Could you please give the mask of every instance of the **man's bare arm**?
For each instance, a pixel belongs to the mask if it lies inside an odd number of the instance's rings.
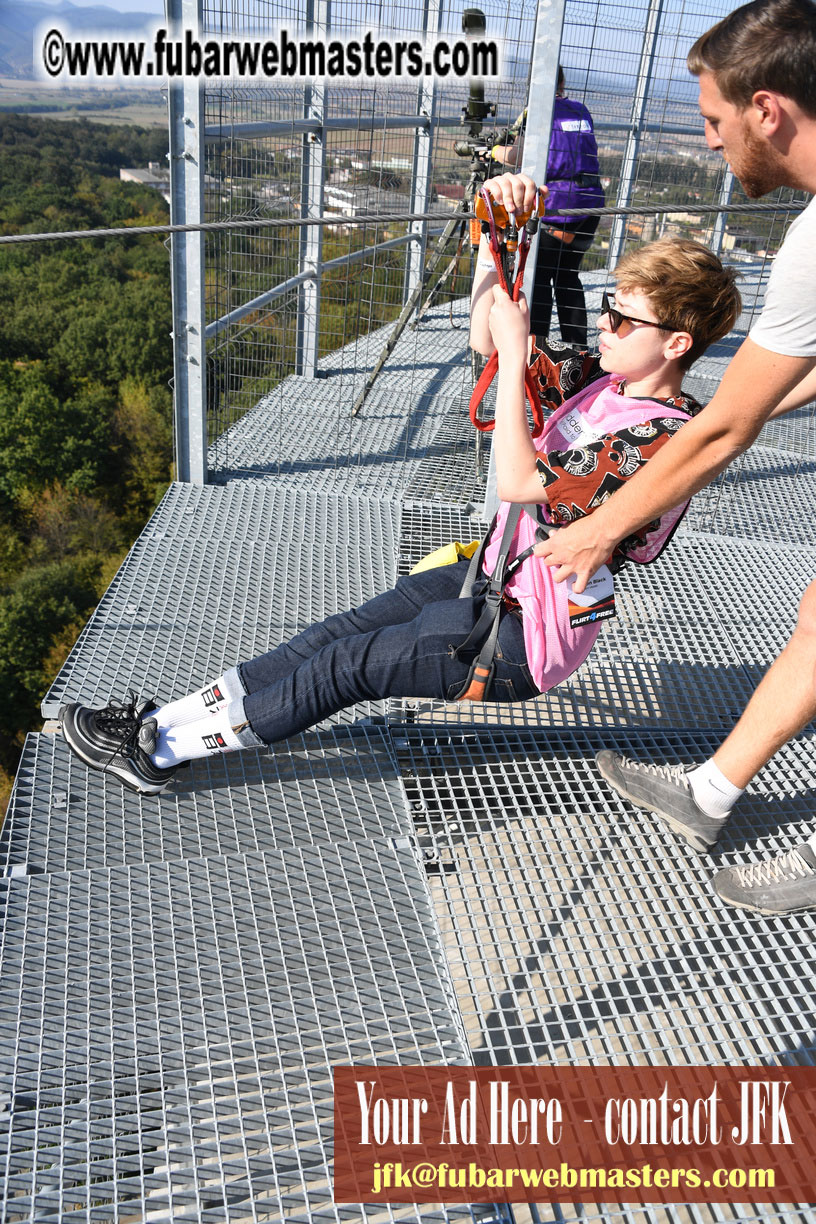
[[[593,514],[556,533],[535,549],[554,568],[557,582],[575,574],[575,592],[582,592],[590,576],[607,560],[617,544],[633,532],[684,501],[709,483],[752,443],[774,409],[813,371],[816,361],[812,358],[786,357],[762,349],[749,338],[745,340],[731,362],[716,393],[707,407],[681,430],[642,470]]]
[[[769,419],[781,416],[816,400],[816,365],[777,406],[769,415]]]

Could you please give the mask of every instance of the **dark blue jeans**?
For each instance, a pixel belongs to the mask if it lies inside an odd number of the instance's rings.
[[[331,616],[268,653],[240,665],[237,669],[247,693],[243,700],[245,715],[254,734],[266,744],[291,736],[357,701],[399,697],[451,698],[466,681],[470,664],[451,657],[452,648],[464,641],[474,624],[482,601],[457,598],[467,570],[466,560],[399,579],[395,588],[346,613]],[[527,667],[521,619],[507,611],[500,626],[495,676],[488,698],[494,701],[517,701],[539,695]]]

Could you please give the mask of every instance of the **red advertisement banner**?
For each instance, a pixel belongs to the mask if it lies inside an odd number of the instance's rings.
[[[355,1066],[335,1068],[334,1198],[341,1203],[593,1202],[640,1203],[807,1203],[816,1201],[816,1067],[373,1067]]]

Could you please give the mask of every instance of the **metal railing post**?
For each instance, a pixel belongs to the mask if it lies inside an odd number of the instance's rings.
[[[727,209],[732,197],[735,179],[732,169],[728,166],[723,180],[718,201],[719,208],[723,211],[717,212],[710,245],[715,254],[721,255],[728,215]]]
[[[545,182],[565,12],[565,0],[539,0],[536,16],[522,163],[521,169],[540,184]],[[493,452],[491,447],[485,498],[485,516],[491,519],[499,504]],[[523,284],[525,294],[530,302],[534,281],[538,236],[536,235],[529,252]]]
[[[435,77],[423,77],[417,93],[417,116],[427,116],[430,122],[427,126],[417,128],[414,140],[411,195],[411,212],[416,214],[428,211],[431,183],[433,135],[436,118],[437,90]],[[407,252],[403,296],[403,303],[407,302],[422,279],[427,242],[428,222],[412,222],[409,231],[420,239],[409,244]],[[425,0],[423,7],[423,34],[426,38],[430,32],[438,34],[441,27],[441,0]]]
[[[642,126],[650,91],[655,57],[663,7],[663,0],[650,0],[647,22],[638,70],[636,86],[631,115],[630,129],[622,161],[617,203],[618,207],[628,207],[631,201],[640,147]],[[614,269],[622,254],[626,228],[626,218],[618,216],[614,220],[609,245],[608,269]]]
[[[174,431],[177,480],[202,485],[207,482],[206,368],[204,288],[204,238],[201,232],[172,234],[171,252],[174,376]],[[169,112],[170,218],[172,224],[197,224],[204,221],[204,102],[198,79],[184,78],[169,86],[168,103]],[[168,19],[172,29],[200,31],[202,0],[168,0]]]
[[[317,372],[323,236],[323,227],[319,225],[301,227],[299,242],[299,272],[310,277],[301,285],[298,295],[296,354],[296,373],[314,378]],[[301,171],[301,218],[312,218],[321,216],[325,181],[326,131],[324,125],[327,96],[326,86],[319,82],[306,84],[304,91],[304,117],[317,121],[320,129],[303,135]],[[308,0],[306,29],[314,37],[327,40],[330,21],[330,0]]]
[[[527,104],[527,118],[521,169],[539,184],[545,184],[561,48],[565,10],[565,0],[545,6],[543,16],[541,2],[537,14]],[[537,234],[531,244],[524,276],[523,288],[528,301],[532,301],[538,241]]]

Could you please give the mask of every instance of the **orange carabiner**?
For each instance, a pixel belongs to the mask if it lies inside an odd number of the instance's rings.
[[[503,205],[493,200],[489,204],[480,191],[475,197],[475,211],[477,219],[488,224],[492,222],[496,229],[506,229],[509,223],[509,216]]]
[[[504,205],[495,200],[491,200],[492,217],[486,201],[482,193],[477,193],[475,203],[475,210],[477,218],[481,221],[490,223],[491,218],[496,229],[506,229],[510,224],[510,217]],[[525,212],[514,214],[514,223],[517,228],[521,228],[532,216],[541,217],[544,213],[544,197],[539,187],[533,209]]]

